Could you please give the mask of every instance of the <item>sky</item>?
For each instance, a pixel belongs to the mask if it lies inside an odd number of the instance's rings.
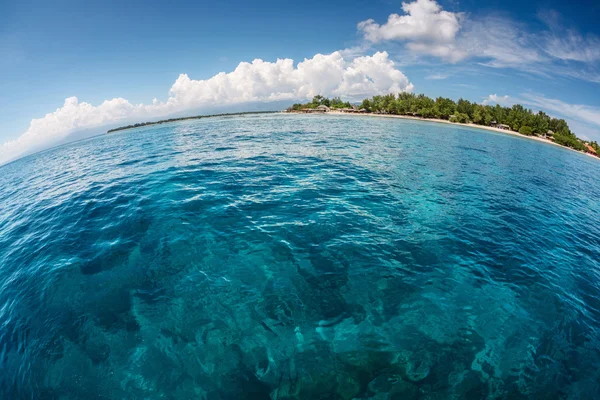
[[[483,104],[521,104],[567,120],[578,137],[600,141],[600,4],[597,0],[570,1],[475,0],[340,1],[336,0],[291,2],[269,0],[257,2],[234,0],[210,1],[98,1],[0,0],[0,163],[86,135],[103,133],[108,126],[160,119],[169,115],[194,115],[213,110],[271,109],[320,94],[354,101],[377,94],[405,91],[457,99],[461,97]]]

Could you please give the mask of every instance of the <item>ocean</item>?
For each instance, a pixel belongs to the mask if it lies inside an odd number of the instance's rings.
[[[588,399],[600,398],[600,161],[559,147],[494,132],[428,122],[356,116],[278,115],[220,117],[144,127],[101,136],[51,149],[0,167],[0,398],[15,399]]]

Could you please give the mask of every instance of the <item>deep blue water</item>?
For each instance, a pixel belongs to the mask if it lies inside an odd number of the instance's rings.
[[[0,167],[0,387],[2,398],[69,399],[474,399],[591,399],[600,397],[600,161],[563,149],[516,137],[453,126],[384,118],[274,115],[219,118],[160,125],[103,136],[57,148]]]

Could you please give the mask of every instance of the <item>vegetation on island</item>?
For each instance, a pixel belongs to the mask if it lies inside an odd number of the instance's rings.
[[[397,95],[391,94],[374,96],[355,105],[355,108],[362,109],[369,113],[401,115],[440,119],[460,123],[470,123],[486,126],[502,126],[526,136],[540,136],[549,138],[558,144],[581,151],[589,151],[585,142],[580,139],[572,132],[564,119],[553,118],[542,111],[536,113],[519,104],[515,104],[511,107],[504,107],[498,104],[493,106],[475,103],[461,98],[457,102],[449,98],[440,97],[433,99],[423,94],[400,93]],[[297,111],[309,109],[315,109],[321,105],[336,109],[353,108],[349,102],[342,102],[340,98],[329,99],[322,96],[315,96],[311,102],[304,104],[294,104],[288,111]],[[588,143],[600,155],[600,146],[595,142]]]
[[[288,110],[295,111],[299,111],[303,109],[316,109],[318,106],[323,105],[328,107],[332,109],[338,109],[351,108],[352,104],[348,101],[344,102],[338,97],[335,97],[332,99],[327,98],[320,95],[316,95],[311,102],[305,104],[297,103],[292,105]]]
[[[486,126],[501,126],[526,136],[539,136],[547,138],[563,146],[590,153],[590,147],[596,155],[600,155],[600,145],[596,142],[586,142],[580,139],[572,132],[564,119],[553,118],[542,111],[536,113],[519,104],[515,104],[511,107],[504,107],[498,104],[493,106],[475,103],[461,98],[456,102],[449,98],[440,97],[433,99],[423,94],[399,93],[398,95],[392,94],[374,96],[364,100],[359,104],[353,104],[338,97],[332,99],[319,95],[313,97],[312,101],[303,104],[297,103],[288,108],[289,112],[317,110],[321,106],[336,110],[351,110],[369,113],[400,115],[419,117],[426,119],[439,119],[457,123],[469,123]],[[252,114],[274,113],[275,111],[257,111],[194,116],[168,119],[149,122],[138,123],[107,130],[108,133],[129,129],[166,123],[197,119]]]
[[[221,117],[232,116],[238,116],[250,114],[263,114],[274,113],[277,111],[257,111],[253,112],[247,112],[227,113],[207,115],[194,116],[168,119],[150,122],[137,123],[108,130],[107,133],[117,132],[118,131],[135,128],[154,125],[166,123],[174,122],[207,118]]]

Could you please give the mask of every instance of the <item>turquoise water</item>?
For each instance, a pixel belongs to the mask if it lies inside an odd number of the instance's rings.
[[[273,115],[219,118],[160,125],[103,136],[46,151],[0,168],[0,387],[2,398],[67,399],[436,399],[457,398],[588,399],[600,397],[600,161],[570,151],[516,137],[453,126],[384,118]]]

